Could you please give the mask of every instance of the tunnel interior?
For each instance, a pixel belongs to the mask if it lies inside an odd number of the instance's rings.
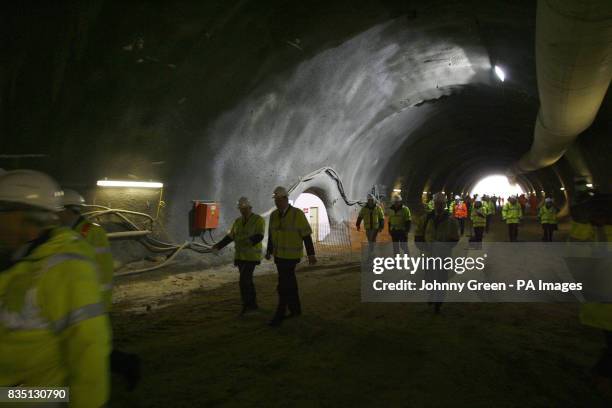
[[[424,259],[430,243],[451,242],[470,256],[484,252],[482,244],[507,250],[505,259],[488,258],[492,267],[478,276],[485,285],[494,281],[491,270],[510,278],[540,266],[565,284],[575,258],[587,258],[588,271],[608,277],[610,241],[600,264],[583,254],[568,255],[576,231],[610,233],[609,207],[599,220],[588,214],[591,197],[612,196],[611,170],[612,98],[602,82],[596,92],[570,75],[546,76],[565,64],[549,55],[580,42],[571,70],[592,69],[593,78],[612,74],[612,3],[600,0],[241,0],[173,1],[62,0],[51,2],[3,2],[0,6],[0,188],[5,170],[32,169],[49,174],[65,189],[74,189],[85,197],[84,216],[101,224],[109,241],[100,253],[107,253],[112,309],[94,317],[111,318],[113,347],[142,354],[143,382],[134,394],[113,375],[109,400],[113,406],[603,406],[586,373],[602,347],[602,335],[579,322],[579,307],[590,304],[568,289],[547,298],[493,301],[489,293],[443,306],[434,296],[410,302],[366,297],[373,242],[389,253]],[[479,182],[492,175],[504,177],[535,200],[524,213],[520,243],[511,234],[518,229],[498,208],[477,219],[455,213],[451,197],[471,195]],[[286,259],[267,252],[272,242],[271,214],[278,214],[278,235],[308,228],[281,225],[282,210],[272,193],[280,185],[314,230],[313,237],[293,235],[292,249],[307,252],[299,259]],[[24,300],[24,313],[7,312],[5,298],[21,300],[4,286],[22,260],[0,241],[0,345],[5,345],[5,321],[21,323],[39,310]],[[546,106],[566,100],[550,88],[578,94],[603,93],[603,100],[583,98],[598,111],[588,126],[554,126],[583,108],[570,103],[552,115]],[[240,242],[251,244],[249,261],[240,258],[234,226],[245,227],[254,218],[258,231]],[[590,24],[604,27],[601,34],[561,38],[565,29]],[[373,208],[361,215],[369,194],[374,194],[385,220],[376,229]],[[612,362],[612,311],[606,303],[607,362]],[[543,199],[553,198],[555,223],[542,223]],[[562,265],[541,261],[549,248],[571,259]],[[586,4],[599,4],[604,12],[586,17],[574,13]],[[0,218],[33,211],[30,206],[4,209],[0,198]],[[409,210],[390,208],[393,195],[399,195]],[[445,211],[430,195],[440,192],[447,195]],[[438,239],[438,225],[450,225],[448,237]],[[542,38],[557,29],[560,41]],[[28,252],[40,237],[23,243]],[[282,311],[283,327],[272,324]],[[0,363],[0,389],[6,371]],[[468,277],[457,273],[450,284]],[[556,24],[572,18],[572,25]]]
[[[178,239],[187,234],[183,219],[193,199],[213,199],[229,207],[240,195],[248,195],[262,212],[271,207],[270,193],[274,185],[290,185],[314,169],[330,165],[339,173],[348,198],[362,200],[373,184],[391,185],[400,179],[405,202],[418,206],[423,191],[465,192],[487,174],[502,173],[530,147],[538,104],[534,50],[535,6],[531,1],[449,2],[304,2],[294,8],[273,0],[265,7],[249,2],[184,2],[155,6],[99,1],[80,4],[40,5],[28,10],[26,5],[5,6],[13,17],[3,27],[9,45],[2,75],[2,133],[0,166],[6,169],[28,167],[53,173],[65,186],[79,189],[92,197],[96,179],[110,178],[164,181],[169,231]],[[562,202],[572,193],[573,177],[583,176],[602,188],[609,188],[607,136],[610,132],[611,105],[607,96],[595,122],[555,165],[517,177],[527,191],[543,191]],[[347,208],[330,206],[330,218],[346,218]],[[330,200],[338,203],[325,181],[311,181],[311,188],[329,188]],[[503,67],[506,77],[503,82],[495,75],[494,66]],[[221,213],[222,225],[230,222],[232,212]]]

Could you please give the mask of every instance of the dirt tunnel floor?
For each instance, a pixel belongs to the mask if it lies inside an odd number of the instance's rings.
[[[135,392],[127,393],[121,377],[113,377],[112,407],[206,407],[223,406],[292,407],[298,406],[509,407],[605,407],[589,380],[588,369],[598,357],[603,344],[601,332],[579,325],[577,304],[445,304],[441,316],[434,316],[426,304],[369,304],[360,302],[359,266],[355,261],[339,263],[328,260],[314,267],[301,266],[297,269],[304,316],[285,321],[280,329],[266,326],[276,305],[276,276],[270,273],[257,276],[256,283],[260,312],[240,318],[239,290],[236,282],[222,283],[210,289],[201,288],[176,298],[164,307],[135,313],[129,304],[118,303],[112,317],[116,348],[138,353],[143,361],[143,380]]]

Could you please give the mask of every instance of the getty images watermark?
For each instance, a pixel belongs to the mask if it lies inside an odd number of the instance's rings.
[[[612,301],[612,279],[609,272],[612,268],[612,248],[609,243],[535,243],[483,243],[482,248],[474,249],[467,243],[442,243],[410,245],[409,253],[395,253],[391,244],[378,244],[372,248],[364,244],[362,251],[362,300],[366,302],[417,302],[428,301],[434,293],[437,299],[449,302],[561,302]]]

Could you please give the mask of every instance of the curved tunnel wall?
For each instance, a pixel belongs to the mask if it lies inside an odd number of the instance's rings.
[[[0,73],[3,92],[1,152],[9,154],[42,153],[41,159],[0,158],[1,168],[31,167],[50,172],[66,186],[86,190],[101,177],[156,179],[166,182],[168,228],[176,239],[186,236],[186,216],[191,199],[218,199],[222,206],[222,230],[235,215],[233,208],[237,196],[250,195],[257,211],[264,212],[272,206],[270,194],[275,185],[292,185],[300,176],[326,165],[338,170],[350,199],[363,199],[373,183],[392,185],[401,177],[404,198],[410,203],[419,203],[424,186],[431,190],[466,188],[479,175],[497,171],[520,157],[530,146],[537,103],[533,41],[536,5],[530,1],[451,2],[433,1],[426,4],[392,1],[338,2],[328,5],[305,2],[290,10],[280,2],[270,2],[268,8],[248,2],[185,2],[170,6],[102,1],[76,7],[72,4],[48,6],[37,15],[21,15],[4,28],[10,34],[22,27],[36,27],[26,36],[14,39],[8,63]],[[610,105],[606,100],[593,126],[578,141],[577,156],[584,157],[593,178],[602,185],[610,179],[606,133],[610,130]],[[340,221],[349,214],[329,180],[318,178],[299,188],[323,191],[331,218]],[[559,177],[545,169],[526,176],[530,183],[548,191],[558,187]],[[491,74],[494,63],[503,66],[508,75],[503,85]],[[571,163],[560,172],[567,187],[578,170]]]

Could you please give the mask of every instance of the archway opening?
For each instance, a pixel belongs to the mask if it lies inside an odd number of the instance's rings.
[[[330,232],[330,224],[326,208],[322,200],[316,195],[309,193],[301,193],[292,205],[297,208],[301,209],[305,214],[313,231],[313,239],[320,241],[324,240]]]
[[[507,198],[512,195],[520,195],[526,193],[518,183],[514,184],[510,182],[508,178],[504,175],[490,175],[478,181],[472,189],[470,193],[472,195],[477,194],[480,198],[484,195],[494,195],[500,197]]]

